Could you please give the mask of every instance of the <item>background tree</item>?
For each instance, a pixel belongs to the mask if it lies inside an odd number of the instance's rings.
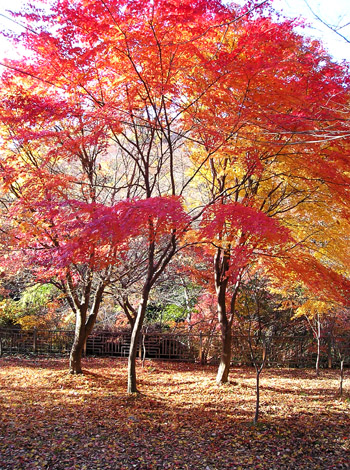
[[[14,326],[19,325],[22,329],[45,328],[45,329],[56,328],[61,324],[62,319],[58,312],[61,303],[59,297],[59,292],[50,284],[36,284],[26,288],[21,294],[20,298],[16,300],[6,296],[0,303],[0,311],[1,309],[0,322],[0,326]]]
[[[224,129],[228,137],[224,148],[213,157],[205,161],[200,174],[209,199],[218,201],[207,213],[203,232],[215,258],[213,267],[223,341],[222,358],[217,378],[218,383],[225,383],[228,378],[232,321],[237,290],[245,268],[257,262],[262,263],[267,259],[269,267],[278,258],[300,258],[301,263],[293,267],[292,262],[288,263],[290,269],[299,276],[303,276],[301,265],[312,263],[313,255],[320,261],[320,244],[327,236],[328,229],[334,226],[334,213],[344,211],[349,187],[345,163],[340,156],[347,149],[345,125],[341,109],[348,100],[346,70],[331,62],[319,45],[308,42],[295,34],[290,23],[274,23],[271,18],[262,16],[256,19],[252,18],[238,30],[226,36],[227,43],[232,45],[232,54],[236,54],[235,60],[225,62],[222,67],[226,67],[226,95],[221,94],[222,113],[217,109],[215,115],[216,135]],[[214,100],[215,96],[206,95],[206,100]],[[322,105],[319,100],[321,96],[326,98]],[[310,226],[310,218],[318,221]],[[239,55],[240,50],[244,50],[244,56]],[[224,107],[230,102],[230,110]],[[334,212],[328,211],[331,204]],[[231,293],[227,290],[231,284]]]
[[[112,205],[116,186],[106,186],[107,179],[114,177],[105,172],[109,162],[107,157],[103,162],[105,139],[105,134],[98,125],[92,133],[90,118],[87,111],[69,93],[64,97],[51,94],[52,88],[46,89],[37,78],[24,78],[19,82],[12,71],[2,77],[7,89],[2,98],[2,135],[3,155],[1,165],[3,185],[3,226],[7,236],[3,266],[15,265],[31,267],[33,276],[39,281],[45,283],[49,282],[62,291],[76,317],[76,332],[71,354],[70,367],[72,372],[81,372],[81,355],[86,339],[94,324],[105,287],[111,280],[112,266],[118,262],[118,257],[124,248],[123,242],[129,231],[122,234],[120,220],[129,206],[110,206],[110,213],[107,206],[100,206],[99,199]],[[103,219],[104,233],[96,225],[96,217]],[[128,231],[135,229],[135,225],[128,224]],[[107,223],[108,217],[114,218],[114,222]],[[65,114],[60,110],[65,107]]]
[[[320,370],[321,348],[321,342],[324,335],[323,327],[322,325],[324,316],[330,313],[332,306],[329,302],[325,302],[314,300],[306,300],[296,311],[295,318],[304,315],[307,320],[308,325],[312,333],[317,345],[317,350],[315,366],[316,373],[316,377],[319,377]]]
[[[258,423],[260,407],[260,375],[266,364],[268,358],[269,350],[273,341],[275,325],[273,311],[277,308],[273,304],[271,296],[264,287],[263,283],[256,277],[248,282],[245,286],[241,288],[239,300],[238,299],[239,306],[237,316],[237,321],[240,334],[248,344],[248,348],[252,364],[256,372],[256,401],[255,412],[253,420],[254,424]]]

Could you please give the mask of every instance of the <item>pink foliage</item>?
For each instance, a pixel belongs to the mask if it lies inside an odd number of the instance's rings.
[[[144,237],[148,240],[159,240],[175,231],[179,238],[188,225],[189,219],[182,206],[180,198],[167,196],[140,200],[124,200],[110,207],[102,204],[81,202],[76,200],[60,200],[59,195],[47,189],[48,198],[36,201],[32,200],[28,206],[25,199],[20,200],[12,209],[11,217],[21,216],[25,222],[15,227],[12,232],[12,241],[16,246],[16,252],[11,258],[12,264],[16,258],[33,266],[38,277],[45,278],[65,276],[65,270],[72,263],[89,265],[95,269],[101,269],[121,262],[121,257],[127,253],[129,242],[136,237]]]
[[[290,233],[285,227],[281,226],[278,220],[269,217],[264,213],[253,208],[239,203],[228,203],[226,204],[218,203],[209,207],[204,214],[201,229],[203,237],[215,239],[222,235],[228,241],[235,241],[238,235],[242,235],[242,237],[248,238],[254,243],[259,245],[266,244],[270,245],[279,244],[283,244],[290,240]]]

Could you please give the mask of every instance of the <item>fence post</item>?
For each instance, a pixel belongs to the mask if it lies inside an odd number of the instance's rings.
[[[37,327],[34,327],[33,334],[33,353],[36,354],[37,352]]]
[[[200,364],[203,364],[203,343],[202,332],[200,332],[200,336],[199,349],[199,358]]]

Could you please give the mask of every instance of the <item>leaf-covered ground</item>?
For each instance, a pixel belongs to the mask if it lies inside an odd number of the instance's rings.
[[[84,361],[86,375],[73,377],[67,373],[67,360],[60,358],[30,358],[2,357],[0,361],[0,470],[33,470],[37,469],[68,470],[121,470],[138,469],[142,470],[171,469],[192,470],[259,469],[350,469],[350,401],[347,389],[342,399],[337,397],[338,380],[336,371],[322,371],[322,378],[316,379],[313,371],[287,370],[267,370],[262,374],[261,389],[261,423],[253,427],[251,423],[255,404],[254,369],[232,369],[231,385],[218,387],[215,382],[215,368],[183,363],[147,362],[144,368],[138,367],[140,396],[126,396],[126,360],[107,358],[89,358]]]

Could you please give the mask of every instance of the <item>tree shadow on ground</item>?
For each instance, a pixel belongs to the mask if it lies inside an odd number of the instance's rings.
[[[254,391],[251,386],[231,385],[217,388],[211,370],[194,368],[181,372],[181,367],[169,367],[176,379],[169,381],[169,370],[162,371],[168,364],[159,364],[158,369],[151,372],[138,368],[141,394],[130,396],[125,395],[125,364],[108,361],[89,362],[91,369],[83,376],[71,376],[62,373],[62,368],[51,369],[48,365],[46,379],[39,369],[31,384],[23,377],[16,378],[20,385],[11,383],[3,373],[2,384],[6,392],[1,395],[2,407],[0,465],[1,470],[19,469],[64,470],[76,468],[87,470],[109,469],[128,470],[134,469],[143,470],[171,469],[192,470],[226,470],[259,468],[266,469],[285,469],[347,468],[349,460],[348,435],[349,417],[341,410],[324,406],[316,416],[311,410],[291,408],[287,402],[284,411],[268,409],[284,392],[270,386],[263,391],[262,419],[258,427],[251,424],[254,408]],[[241,381],[254,379],[253,371],[234,369],[233,376],[241,372]],[[188,381],[189,371],[194,376]]]

